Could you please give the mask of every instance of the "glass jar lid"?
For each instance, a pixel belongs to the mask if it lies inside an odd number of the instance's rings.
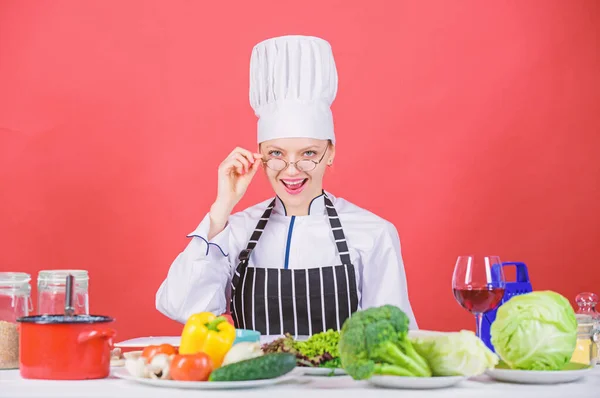
[[[30,282],[31,278],[30,274],[17,272],[0,272],[0,287],[14,287],[26,284]]]
[[[581,293],[576,296],[576,300],[577,304],[581,307],[594,306],[598,303],[599,299],[597,294],[590,292],[584,292],[582,293]]]
[[[31,279],[30,275],[26,273],[14,272],[0,272],[0,294],[4,295],[25,294],[29,294],[31,290],[30,283]]]
[[[69,274],[73,275],[76,282],[82,281],[81,282],[89,280],[88,271],[84,270],[43,270],[38,273],[38,282],[57,283],[66,283],[66,279]]]

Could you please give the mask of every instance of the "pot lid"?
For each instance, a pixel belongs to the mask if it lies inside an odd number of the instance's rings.
[[[99,315],[77,315],[69,316],[56,314],[58,315],[40,315],[21,317],[17,319],[17,322],[43,324],[80,324],[103,323],[115,321],[111,317]]]

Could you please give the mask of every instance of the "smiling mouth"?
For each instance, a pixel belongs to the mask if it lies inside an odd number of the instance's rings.
[[[287,192],[293,194],[299,193],[301,191],[308,179],[300,179],[296,180],[280,180],[286,189]]]

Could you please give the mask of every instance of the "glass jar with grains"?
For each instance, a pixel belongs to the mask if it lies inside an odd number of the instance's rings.
[[[0,272],[0,369],[15,369],[19,367],[19,339],[18,328],[16,320],[22,316],[28,316],[32,309],[30,275],[25,273],[7,272]]]

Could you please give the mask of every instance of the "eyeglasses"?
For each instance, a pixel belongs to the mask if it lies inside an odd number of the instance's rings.
[[[281,171],[285,169],[290,165],[294,165],[297,170],[304,172],[310,171],[314,170],[317,166],[322,161],[324,157],[327,152],[327,147],[318,162],[310,159],[302,159],[295,162],[289,162],[283,159],[279,158],[271,158],[267,160],[263,160],[263,163],[269,168],[275,171]]]

